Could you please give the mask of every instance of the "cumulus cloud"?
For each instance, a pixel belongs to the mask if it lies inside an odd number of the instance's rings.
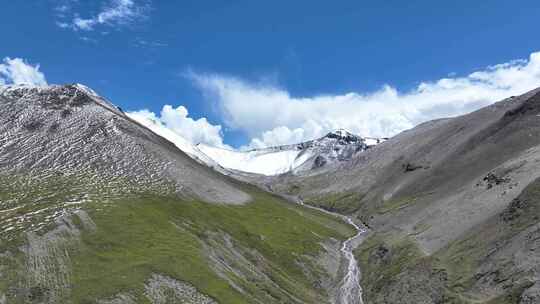
[[[91,17],[86,18],[80,17],[77,12],[69,22],[65,20],[70,12],[73,10],[73,1],[61,4],[55,8],[58,16],[64,20],[55,22],[60,28],[69,28],[78,31],[91,31],[100,25],[105,25],[114,27],[127,26],[147,17],[147,12],[150,6],[145,2],[140,1],[136,3],[134,0],[110,0],[109,2],[105,3],[99,13]]]
[[[293,143],[322,136],[327,132],[339,128],[344,128],[363,136],[388,137],[428,120],[467,113],[512,95],[517,95],[540,86],[540,52],[531,54],[528,60],[515,60],[507,63],[491,66],[463,77],[452,77],[423,82],[413,89],[404,93],[387,84],[377,91],[368,93],[354,92],[338,95],[325,95],[309,97],[293,97],[285,90],[274,86],[250,82],[232,77],[214,74],[192,74],[188,75],[199,89],[214,102],[222,115],[225,124],[232,129],[244,131],[251,139],[248,146],[252,148]]]
[[[0,65],[0,84],[27,84],[31,85],[44,86],[48,84],[43,73],[39,71],[39,65],[34,66],[26,62],[20,58],[13,58],[5,57]]]
[[[213,125],[205,118],[201,118],[196,120],[190,117],[187,109],[183,106],[174,107],[170,105],[164,105],[159,116],[149,110],[144,110],[129,112],[128,115],[139,122],[148,127],[150,126],[161,129],[166,128],[181,136],[192,144],[203,143],[212,146],[230,149],[232,148],[223,143],[223,137],[220,125]]]

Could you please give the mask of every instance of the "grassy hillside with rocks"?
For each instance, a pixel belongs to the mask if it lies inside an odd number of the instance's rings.
[[[89,89],[80,85],[42,87],[12,86],[0,87],[0,225],[0,303],[302,303],[330,303],[340,276],[340,243],[356,231],[338,218],[294,204],[218,173],[192,159],[172,144],[132,120],[118,108]]]
[[[192,299],[186,303],[248,303],[260,301],[267,303],[320,303],[329,301],[329,294],[335,283],[325,264],[332,260],[324,246],[339,246],[339,241],[355,232],[336,218],[310,209],[302,208],[251,187],[241,186],[253,196],[253,202],[243,205],[212,204],[178,197],[172,192],[160,192],[150,189],[142,193],[95,192],[87,191],[93,183],[87,180],[71,177],[69,181],[53,178],[43,180],[19,179],[19,183],[4,182],[0,188],[1,208],[0,275],[0,297],[11,303],[110,303],[116,299],[129,299],[134,303],[168,303],[186,298]],[[2,181],[11,181],[12,177],[2,176]]]

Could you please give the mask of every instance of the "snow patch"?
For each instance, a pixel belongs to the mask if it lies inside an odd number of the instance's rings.
[[[226,168],[246,172],[267,175],[276,175],[288,172],[299,166],[309,158],[311,154],[307,153],[299,157],[301,150],[288,150],[273,152],[274,151],[254,150],[245,152],[235,151],[199,144],[197,148],[220,165]]]

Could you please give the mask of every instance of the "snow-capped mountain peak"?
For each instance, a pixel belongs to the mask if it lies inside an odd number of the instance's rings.
[[[331,163],[341,162],[349,160],[355,155],[385,140],[378,138],[364,138],[342,129],[331,132],[320,138],[296,144],[271,147],[246,151],[231,150],[202,144],[194,145],[159,122],[137,112],[130,112],[128,116],[174,144],[181,150],[196,160],[223,173],[234,171],[267,175],[277,175],[291,172],[295,173],[320,168]]]
[[[338,139],[345,140],[349,142],[355,142],[359,141],[363,138],[350,132],[344,129],[338,129],[329,133],[324,137],[329,138],[333,138]]]
[[[198,150],[223,167],[230,169],[244,172],[268,175],[277,175],[290,172],[295,173],[319,168],[335,162],[341,162],[349,160],[355,155],[368,149],[373,146],[382,142],[387,139],[377,138],[364,138],[343,129],[339,129],[335,131],[330,132],[321,138],[296,144],[263,148],[246,151],[235,151],[212,147],[202,144],[197,145]]]

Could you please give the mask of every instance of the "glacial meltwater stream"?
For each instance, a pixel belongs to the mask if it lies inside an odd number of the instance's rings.
[[[367,230],[354,222],[350,217],[305,204],[299,198],[298,203],[302,206],[320,211],[340,218],[355,228],[357,233],[343,242],[340,250],[347,267],[342,279],[339,284],[335,301],[336,304],[363,304],[362,295],[362,290],[360,284],[360,271],[355,257],[353,253],[354,249],[359,246],[363,238],[363,235]]]

